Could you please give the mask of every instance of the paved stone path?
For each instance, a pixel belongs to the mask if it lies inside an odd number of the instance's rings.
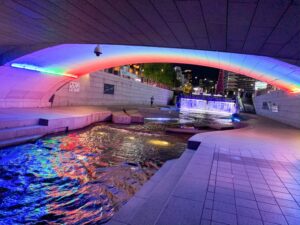
[[[284,153],[280,154],[271,154],[258,150],[250,150],[230,149],[219,147],[214,150],[212,168],[210,174],[205,204],[202,214],[202,219],[201,224],[238,224],[257,224],[300,224],[300,181],[299,179],[300,167],[299,163],[300,155],[296,155]]]
[[[300,225],[300,131],[290,127],[279,124],[273,121],[253,116],[253,120],[250,120],[247,128],[237,130],[213,132],[194,135],[191,140],[203,142],[199,148],[186,163],[187,164],[170,188],[165,191],[171,171],[177,168],[177,160],[165,175],[159,179],[150,192],[142,188],[141,192],[146,193],[141,197],[138,192],[134,198],[121,208],[108,224],[113,225],[135,224],[156,225],[226,225],[258,225],[262,224],[266,225],[279,224]],[[187,155],[192,150],[187,150]]]

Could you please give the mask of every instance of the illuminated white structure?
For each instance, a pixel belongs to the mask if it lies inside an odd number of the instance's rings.
[[[187,111],[200,112],[219,113],[232,114],[237,112],[236,105],[236,103],[231,101],[210,100],[196,99],[182,98],[181,101],[181,108],[180,106],[181,111]]]

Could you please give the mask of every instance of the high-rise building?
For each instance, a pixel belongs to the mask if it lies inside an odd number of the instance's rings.
[[[239,74],[227,71],[224,71],[224,88],[225,92],[229,93],[230,92],[234,94],[235,94],[238,92],[254,93],[255,89],[255,83],[257,80],[253,78],[244,76]]]
[[[182,72],[182,70],[180,66],[175,66],[174,68],[176,75],[176,79],[180,82],[180,86],[182,86],[185,82],[185,78]]]

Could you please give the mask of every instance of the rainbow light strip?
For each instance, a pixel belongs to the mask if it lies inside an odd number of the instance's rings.
[[[10,63],[16,63],[34,65],[40,65],[43,70],[49,72],[58,70],[63,72],[59,74],[72,74],[80,76],[92,72],[99,70],[116,66],[139,63],[181,63],[213,67],[245,75],[270,84],[289,92],[300,93],[300,67],[269,57],[234,53],[186,49],[172,48],[148,47],[142,46],[108,45],[101,45],[102,53],[101,57],[96,57],[94,53],[95,44],[63,44],[37,51],[19,58]]]
[[[51,69],[47,69],[32,65],[28,64],[13,63],[12,62],[11,67],[24,69],[28,70],[35,71],[43,73],[51,74],[55,75],[64,76],[75,78],[79,78],[77,77],[79,76],[66,73],[63,73],[57,72]]]

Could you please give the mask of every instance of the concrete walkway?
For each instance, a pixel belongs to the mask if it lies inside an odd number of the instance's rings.
[[[44,108],[0,109],[0,148],[16,144],[20,144],[26,142],[35,140],[44,135],[57,132],[82,128],[87,126],[95,122],[105,121],[111,118],[111,111],[101,107],[56,107],[54,108]]]
[[[72,106],[64,107],[42,108],[0,108],[0,148],[36,140],[44,135],[68,130],[72,130],[82,128],[96,122],[106,121],[111,120],[112,114],[116,114],[113,119],[114,122],[124,123],[122,114],[128,119],[126,123],[137,122],[143,122],[144,116],[157,117],[155,116],[178,117],[178,112],[172,111],[162,111],[157,107],[153,107],[137,105],[126,106],[125,108],[127,112],[126,115],[123,111],[123,106]]]
[[[46,108],[48,107],[42,108],[0,108],[0,123],[4,121],[11,120],[22,120],[27,119],[44,117],[47,118],[59,118],[69,116],[67,117],[72,117],[79,116],[101,111],[109,111],[107,107],[103,107],[83,106],[75,106],[73,107],[60,107]]]
[[[265,225],[279,224],[300,225],[300,131],[267,119],[253,116],[248,127],[242,129],[204,133],[193,136],[190,140],[202,142],[197,151],[186,150],[179,160],[172,161],[158,171],[158,175],[150,179],[134,197],[117,212],[107,225],[153,225],[199,225],[216,224]]]
[[[44,117],[49,118],[59,118],[68,116],[69,117],[74,117],[93,113],[101,111],[109,111],[113,112],[122,110],[123,106],[65,106],[67,107],[39,108],[0,108],[0,123],[9,120],[20,120]],[[125,107],[127,111],[134,110],[138,109],[140,111],[146,116],[152,116],[156,114],[160,117],[163,113],[169,116],[176,117],[177,113],[165,111],[160,111],[159,106],[155,107],[149,107],[141,105],[134,105],[130,106]]]

